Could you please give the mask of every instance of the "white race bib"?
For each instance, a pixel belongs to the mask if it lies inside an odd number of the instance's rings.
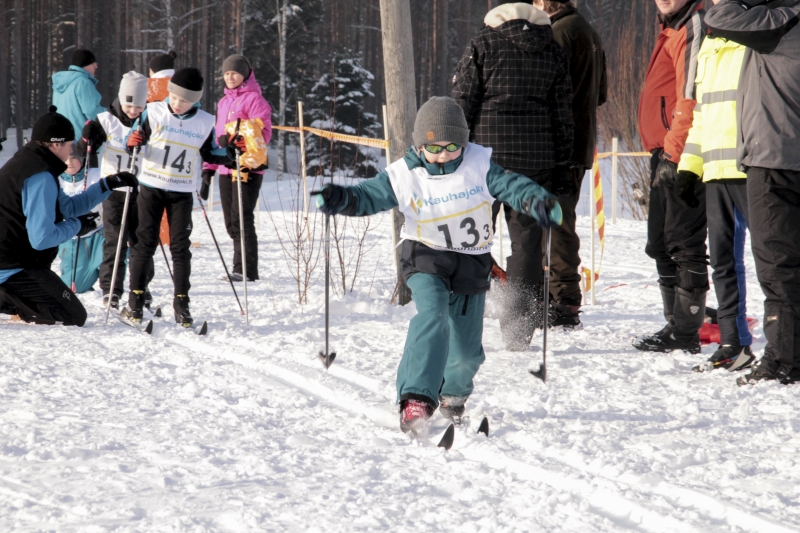
[[[103,177],[118,173],[122,171],[129,171],[131,163],[131,155],[126,152],[124,141],[130,130],[116,117],[108,112],[104,112],[98,115],[97,120],[103,128],[107,135],[102,158],[100,164],[100,172]],[[138,177],[140,173],[139,157],[137,155],[137,161],[133,173]]]
[[[429,174],[422,166],[409,171],[404,160],[398,160],[387,168],[391,183],[399,204],[399,210],[406,216],[400,237],[418,241],[432,248],[474,255],[484,254],[490,251],[493,239],[491,210],[494,199],[489,192],[486,177],[490,167],[491,149],[470,143],[465,148],[462,162],[456,171],[450,174],[438,176]]]
[[[200,175],[202,160],[199,150],[213,129],[215,120],[213,116],[199,109],[191,118],[180,119],[171,114],[165,102],[148,103],[148,119],[151,129],[151,134],[146,150],[146,156],[142,163],[142,171],[139,177],[140,182],[149,186],[177,192],[195,192],[195,178]]]

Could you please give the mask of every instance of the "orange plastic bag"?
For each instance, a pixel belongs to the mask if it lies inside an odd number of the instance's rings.
[[[244,138],[246,144],[247,150],[240,158],[240,164],[242,168],[242,181],[247,181],[247,175],[249,170],[258,168],[267,165],[268,161],[267,151],[267,147],[263,137],[263,130],[264,126],[263,121],[259,118],[253,119],[244,119],[240,121],[233,121],[226,124],[226,133],[229,135],[235,134],[238,122],[239,129],[238,133]],[[233,181],[236,181],[237,175],[234,169],[231,173]]]

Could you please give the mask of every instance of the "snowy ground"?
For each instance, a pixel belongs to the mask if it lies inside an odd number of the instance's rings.
[[[552,333],[549,381],[544,385],[526,372],[541,360],[539,334],[528,354],[505,352],[496,318],[486,318],[484,344],[488,355],[467,408],[474,424],[485,413],[493,429],[488,439],[462,429],[451,452],[409,438],[398,430],[393,378],[414,304],[401,308],[389,304],[393,281],[387,216],[379,217],[354,292],[332,302],[332,347],[339,355],[328,373],[315,357],[324,344],[322,262],[315,269],[308,304],[298,306],[296,288],[266,210],[261,213],[260,282],[249,286],[250,326],[246,326],[227,285],[217,279],[222,270],[201,211],[195,212],[192,307],[196,318],[209,320],[210,332],[204,339],[158,319],[151,338],[112,320],[106,325],[97,294],[82,295],[91,316],[85,328],[43,327],[0,321],[0,531],[167,532],[313,531],[604,532],[800,532],[799,389],[770,383],[740,389],[727,371],[696,375],[689,370],[714,349],[707,347],[703,356],[639,354],[629,345],[634,334],[660,328],[660,298],[652,262],[644,256],[645,224],[625,221],[607,229],[606,253],[595,306],[584,306],[584,331]],[[263,190],[280,227],[283,214],[276,199],[289,197],[291,182],[267,182]],[[159,254],[153,290],[157,303],[171,302],[170,280]],[[210,215],[227,260],[233,252],[218,211]],[[750,260],[750,314],[760,318],[762,307]],[[580,219],[581,233],[588,243],[588,219]],[[765,342],[759,327],[757,349]]]

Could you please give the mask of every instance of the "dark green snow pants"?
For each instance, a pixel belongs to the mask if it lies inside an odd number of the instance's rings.
[[[429,401],[433,405],[438,405],[438,395],[467,397],[473,392],[473,379],[485,358],[482,341],[485,294],[469,295],[450,293],[441,279],[431,274],[417,273],[408,279],[407,283],[412,292],[412,299],[416,302],[417,315],[411,320],[402,358],[398,369],[397,380],[398,401],[411,398]]]

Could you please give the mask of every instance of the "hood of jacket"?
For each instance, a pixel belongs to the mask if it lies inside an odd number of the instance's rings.
[[[545,12],[529,4],[518,2],[520,3],[503,4],[491,10],[484,19],[485,24],[514,43],[517,47],[528,52],[538,52],[543,50],[545,46],[553,40],[550,18]]]
[[[73,65],[66,71],[60,71],[52,75],[53,85],[53,91],[60,93],[64,93],[67,89],[75,80],[83,78],[90,80],[95,86],[99,82],[89,72],[82,68]]]

